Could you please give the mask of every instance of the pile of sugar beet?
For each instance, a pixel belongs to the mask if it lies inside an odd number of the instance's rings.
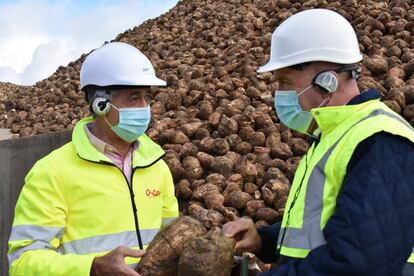
[[[136,269],[142,276],[208,276],[212,275],[219,276],[237,275],[235,270],[231,275],[234,264],[233,258],[235,242],[235,238],[228,238],[223,236],[219,228],[214,228],[208,232],[203,224],[195,219],[188,216],[181,216],[169,224],[158,233],[147,249],[147,251],[140,261]]]
[[[117,36],[115,40],[130,43],[143,51],[153,63],[159,77],[167,80],[168,86],[164,88],[152,88],[152,107],[153,117],[147,134],[161,145],[166,152],[165,159],[173,174],[181,213],[198,219],[209,229],[219,227],[224,223],[242,216],[250,216],[260,226],[271,224],[281,220],[294,172],[302,155],[307,151],[309,144],[305,137],[284,127],[275,115],[273,105],[274,92],[277,87],[271,73],[257,74],[256,69],[268,61],[271,35],[276,26],[291,15],[302,10],[314,8],[327,8],[338,12],[351,22],[357,33],[364,59],[361,65],[362,73],[358,83],[361,90],[373,87],[380,91],[386,104],[414,125],[414,2],[405,0],[377,1],[344,0],[340,1],[312,0],[307,1],[269,0],[183,0],[164,15],[144,23]],[[84,54],[80,59],[60,68],[49,78],[27,87],[16,87],[14,93],[7,98],[0,101],[0,127],[7,127],[18,136],[26,136],[62,130],[71,130],[79,119],[88,115],[89,111],[82,92],[78,91],[80,65],[85,58]]]

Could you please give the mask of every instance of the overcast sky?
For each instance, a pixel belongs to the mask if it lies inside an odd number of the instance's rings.
[[[80,55],[98,47],[106,41],[112,40],[119,34],[130,28],[137,26],[147,19],[156,17],[166,12],[176,4],[178,0],[0,0],[0,81],[26,85],[30,85],[51,75],[61,65],[66,65],[71,61],[76,60]]]

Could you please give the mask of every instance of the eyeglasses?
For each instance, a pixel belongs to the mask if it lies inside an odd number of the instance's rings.
[[[352,78],[354,79],[358,79],[359,75],[360,75],[361,69],[358,65],[354,64],[349,64],[351,65],[344,65],[338,68],[333,70],[334,71],[338,73],[346,72],[350,72]],[[301,71],[305,70],[311,63],[309,62],[305,62],[307,63],[302,63],[294,65],[287,67],[288,68],[296,70]],[[330,70],[325,70],[328,71]]]

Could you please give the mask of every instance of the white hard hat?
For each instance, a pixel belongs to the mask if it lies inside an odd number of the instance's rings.
[[[154,69],[149,59],[136,48],[128,44],[120,42],[111,42],[95,50],[87,56],[81,67],[80,74],[80,87],[82,90],[85,86],[94,85],[103,87],[108,86],[165,86],[166,82],[156,77]]]
[[[336,12],[325,9],[313,9],[300,12],[290,17],[279,25],[273,33],[271,43],[270,59],[267,64],[259,68],[259,73],[272,71],[298,64],[315,61],[323,61],[341,64],[351,64],[361,61],[363,56],[360,52],[356,34],[350,23],[342,16]]]

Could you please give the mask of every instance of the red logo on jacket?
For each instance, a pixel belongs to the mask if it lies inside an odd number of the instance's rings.
[[[160,196],[161,192],[160,191],[155,189],[151,190],[152,189],[146,189],[146,196],[150,198],[152,198]]]

